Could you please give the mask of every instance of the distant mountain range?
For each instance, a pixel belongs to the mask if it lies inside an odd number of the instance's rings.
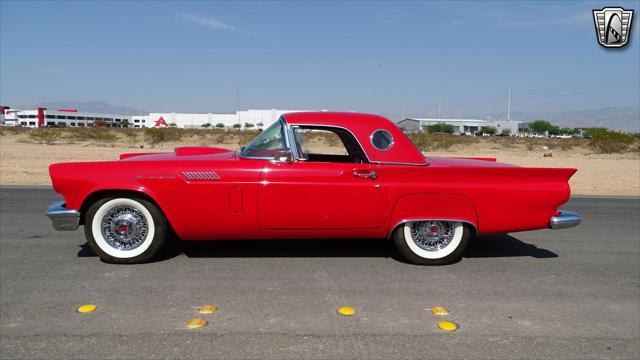
[[[562,127],[603,127],[637,133],[640,132],[640,106],[624,106],[622,107],[608,107],[592,110],[567,111],[563,112],[513,112],[511,117],[515,120],[526,122],[537,120],[545,120]],[[129,107],[111,105],[100,101],[88,102],[57,101],[58,102],[48,102],[38,105],[16,106],[16,108],[30,109],[43,106],[49,109],[63,109],[70,108],[85,112],[131,115],[147,115],[147,111]],[[506,119],[506,112],[489,114],[446,114],[447,117],[471,118],[484,119],[490,118],[495,119]],[[416,117],[436,117],[430,114]],[[390,113],[389,118],[395,118]]]
[[[621,107],[607,107],[598,109],[573,111],[553,112],[536,111],[526,112],[512,112],[511,117],[514,121],[529,122],[537,120],[545,120],[550,122],[555,125],[562,127],[603,127],[635,133],[640,132],[640,106],[623,106]],[[506,112],[490,113],[447,113],[442,115],[443,118],[489,119],[503,120],[507,118]],[[436,118],[437,116],[433,114],[412,114],[411,117]],[[390,117],[395,118],[392,114]]]
[[[608,107],[592,110],[588,110],[557,112],[513,112],[511,118],[520,121],[546,120],[556,125],[563,127],[602,127],[633,132],[640,132],[640,107],[636,106],[627,106],[625,107]],[[498,118],[502,119],[506,118],[506,112],[490,115],[493,118]]]
[[[34,109],[38,107],[44,107],[50,110],[65,109],[75,109],[81,112],[126,115],[146,115],[148,112],[138,109],[122,106],[116,106],[103,102],[96,101],[92,102],[55,101],[53,102],[46,102],[36,105],[24,105],[16,106],[17,109]]]

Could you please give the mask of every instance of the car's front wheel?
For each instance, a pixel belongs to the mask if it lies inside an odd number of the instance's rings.
[[[94,203],[87,211],[85,217],[85,234],[88,242],[93,251],[100,256],[103,261],[113,263],[139,263],[149,261],[160,252],[166,240],[167,223],[163,214],[153,203],[141,198],[118,197],[102,199]]]
[[[393,239],[399,251],[409,262],[420,265],[438,265],[447,264],[458,261],[461,257],[463,252],[473,235],[473,231],[469,225],[461,222],[433,220],[425,221],[409,221],[399,226],[394,230]]]

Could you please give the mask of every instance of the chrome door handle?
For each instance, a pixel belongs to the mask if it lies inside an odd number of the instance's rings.
[[[374,180],[378,178],[378,173],[375,171],[361,171],[355,170],[353,174],[357,177],[360,178],[366,179],[367,178]]]

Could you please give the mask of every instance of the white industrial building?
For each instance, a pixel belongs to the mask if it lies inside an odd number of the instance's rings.
[[[291,112],[298,112],[307,110],[279,110],[275,109],[261,110],[254,109],[239,111],[232,113],[208,113],[204,114],[188,113],[151,113],[147,115],[124,115],[81,112],[74,109],[65,109],[51,110],[44,108],[22,110],[12,109],[3,105],[0,125],[9,126],[18,126],[35,128],[42,127],[91,127],[95,126],[149,128],[156,127],[201,128],[207,123],[212,127],[261,129],[267,127],[274,122],[283,114]]]
[[[396,124],[405,131],[419,131],[430,125],[441,124],[446,124],[454,126],[454,133],[460,134],[473,135],[480,132],[481,127],[493,127],[497,129],[497,133],[499,134],[506,130],[509,134],[514,134],[518,133],[518,126],[521,122],[510,120],[491,120],[469,119],[456,119],[434,118],[409,118],[401,120]]]
[[[90,127],[95,126],[118,127],[126,127],[131,121],[131,116],[127,115],[107,114],[99,113],[79,112],[73,109],[68,109],[48,110],[43,108],[24,110],[11,109],[3,106],[4,120],[2,125],[9,126],[18,126],[35,128],[40,127]]]
[[[267,110],[252,109],[248,110],[238,111],[235,113],[208,113],[204,114],[184,113],[152,113],[142,116],[132,116],[133,127],[160,127],[175,126],[181,128],[202,128],[203,125],[208,124],[212,127],[239,128],[256,128],[261,129],[267,127],[277,120],[283,114],[292,112],[309,111],[307,110],[283,110],[271,109]]]

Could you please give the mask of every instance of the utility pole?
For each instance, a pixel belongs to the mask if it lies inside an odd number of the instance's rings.
[[[508,89],[508,107],[507,120],[510,121],[511,119],[511,102],[512,90],[510,86]]]
[[[442,101],[440,98],[438,101],[438,119],[442,118],[441,117],[441,105]]]
[[[236,94],[237,98],[236,111],[238,124],[241,126],[239,111],[240,103],[239,90],[239,86],[237,82],[236,85]]]

